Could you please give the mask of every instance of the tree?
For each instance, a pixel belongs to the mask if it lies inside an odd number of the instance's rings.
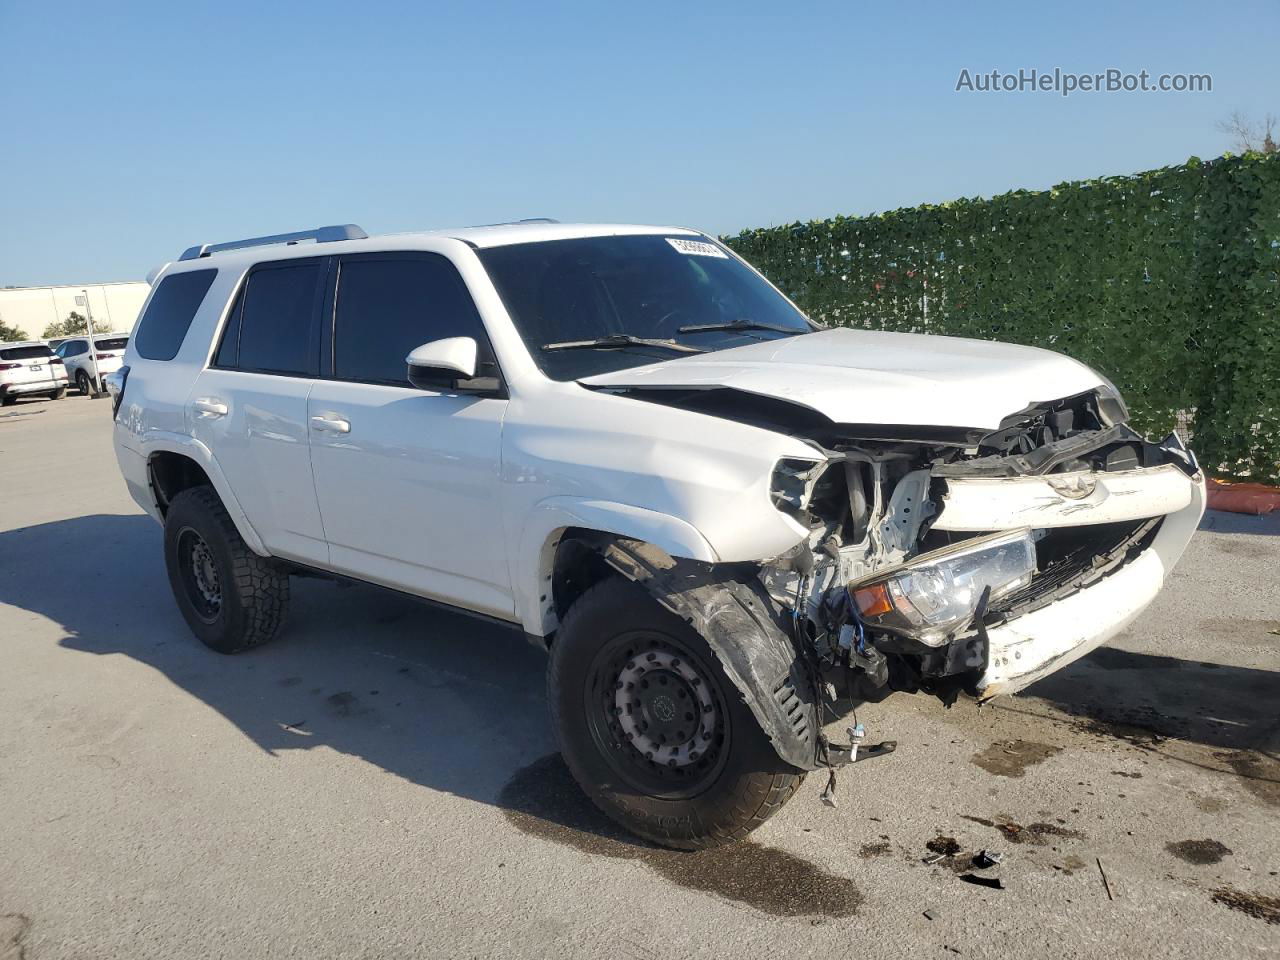
[[[26,332],[15,326],[10,326],[0,319],[0,342],[4,342],[23,341],[28,339]]]
[[[50,339],[68,337],[86,333],[86,317],[73,310],[66,319],[49,324],[45,329],[42,335],[44,339]],[[100,333],[110,332],[109,327],[100,321],[94,320],[94,333]]]
[[[1219,130],[1233,137],[1233,145],[1241,152],[1259,152],[1265,154],[1274,154],[1280,151],[1280,146],[1274,136],[1277,120],[1275,116],[1269,113],[1259,123],[1255,123],[1251,118],[1237,111],[1232,113],[1227,120],[1218,124]]]

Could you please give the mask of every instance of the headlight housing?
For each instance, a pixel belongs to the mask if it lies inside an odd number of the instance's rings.
[[[916,639],[930,646],[942,646],[954,632],[973,618],[984,590],[990,587],[990,601],[1006,596],[1030,583],[1036,568],[1036,551],[1030,530],[980,537],[924,554],[905,564],[850,584],[848,588],[864,624]]]

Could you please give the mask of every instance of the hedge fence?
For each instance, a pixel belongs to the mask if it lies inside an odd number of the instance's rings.
[[[1044,192],[1018,191],[988,199],[965,199],[858,218],[844,217],[749,231],[725,239],[818,321],[831,325],[983,338],[1041,346],[1075,357],[1110,377],[1127,399],[1136,427],[1161,436],[1176,426],[1190,433],[1199,458],[1214,474],[1280,482],[1280,156],[1249,153],[1125,176],[1066,183]]]

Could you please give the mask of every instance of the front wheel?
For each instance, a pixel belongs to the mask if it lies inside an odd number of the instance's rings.
[[[179,492],[170,505],[165,518],[164,543],[166,567],[175,599],[190,628],[202,642],[219,653],[235,653],[272,640],[282,624],[289,598],[289,577],[270,561],[249,550],[214,490],[206,485]]]
[[[668,847],[700,850],[741,839],[780,809],[795,791],[805,774],[780,760],[705,640],[684,622],[658,605],[640,586],[621,578],[611,578],[586,591],[568,612],[553,644],[549,669],[549,700],[565,762],[583,790],[602,811],[637,835]]]

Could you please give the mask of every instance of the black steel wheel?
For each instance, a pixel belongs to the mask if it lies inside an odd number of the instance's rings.
[[[632,832],[651,841],[679,849],[702,849],[741,839],[784,805],[803,779],[803,772],[781,761],[737,688],[731,683],[706,640],[631,581],[615,576],[588,589],[567,612],[552,645],[548,676],[548,697],[564,760],[581,788],[601,810]]]
[[[192,631],[204,644],[221,653],[234,653],[266,642],[276,635],[283,621],[289,598],[289,576],[271,560],[254,554],[246,545],[215,491],[206,485],[185,490],[174,497],[165,517],[165,559],[171,587],[178,606]]]
[[[717,683],[709,679],[712,671],[679,639],[668,634],[639,631],[625,633],[611,639],[595,657],[586,693],[585,710],[595,742],[620,777],[648,796],[673,798],[696,796],[713,781],[723,767],[730,735],[730,718]]]

